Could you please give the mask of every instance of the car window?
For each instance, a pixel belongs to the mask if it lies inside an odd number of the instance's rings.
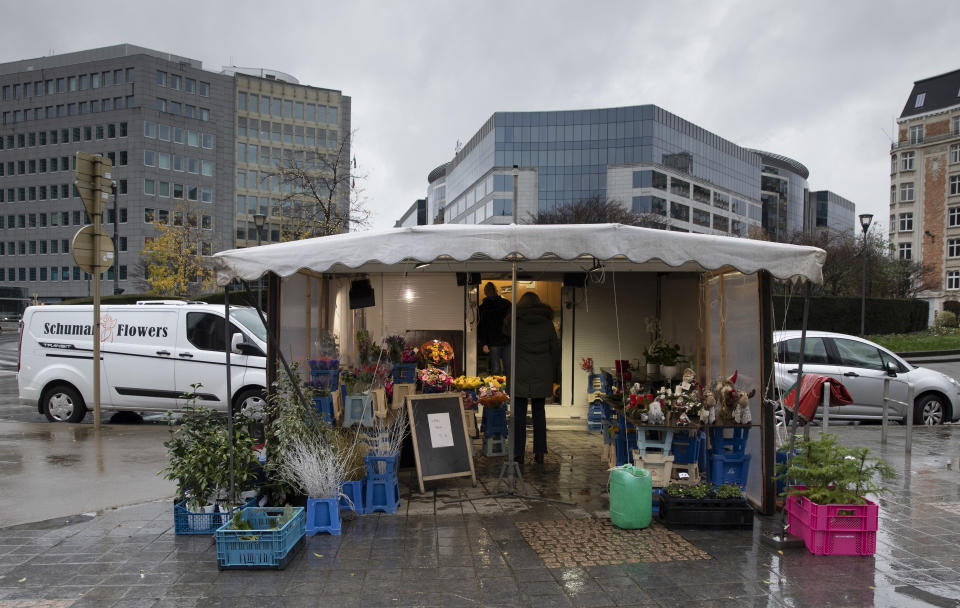
[[[186,328],[188,341],[197,348],[203,350],[224,351],[223,318],[217,315],[201,312],[189,312],[187,316]],[[231,322],[231,335],[240,333],[240,329]]]
[[[869,369],[883,371],[883,362],[880,351],[875,347],[869,344],[853,340],[839,338],[835,338],[834,342],[841,360],[841,364],[845,366]]]
[[[828,362],[825,346],[822,339],[818,337],[807,337],[805,346],[804,361],[805,364],[827,364]],[[777,362],[795,364],[799,363],[800,345],[801,341],[799,337],[781,342],[776,345],[776,351],[775,356]]]

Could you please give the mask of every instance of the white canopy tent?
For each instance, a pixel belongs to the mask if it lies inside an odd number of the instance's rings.
[[[232,279],[255,280],[269,272],[284,278],[300,271],[319,273],[346,272],[397,272],[420,263],[438,263],[438,269],[445,272],[503,270],[505,261],[544,262],[555,271],[577,271],[591,258],[635,271],[715,271],[729,267],[747,275],[764,270],[777,279],[806,279],[818,284],[822,282],[822,268],[826,253],[820,249],[753,240],[667,231],[613,224],[575,225],[435,225],[353,233],[220,252],[214,255],[218,285],[227,285]]]
[[[673,298],[663,310],[677,332],[687,331],[703,379],[738,369],[760,388],[760,396],[772,378],[772,325],[771,278],[821,283],[825,251],[815,248],[728,237],[673,232],[613,224],[586,225],[436,225],[354,233],[219,252],[213,256],[218,285],[225,286],[235,279],[250,281],[271,274],[269,318],[272,331],[285,352],[295,352],[294,357],[310,358],[309,335],[331,317],[311,313],[310,308],[330,306],[337,310],[346,310],[346,290],[352,278],[379,278],[376,309],[383,318],[384,308],[429,307],[435,298],[412,303],[390,295],[409,280],[437,280],[442,273],[485,273],[502,276],[513,271],[515,292],[517,271],[535,275],[589,272],[596,268],[613,277],[613,299],[604,300],[600,291],[594,291],[590,301],[596,309],[605,302],[623,303],[630,276],[638,281],[630,306],[630,332],[643,333],[636,320],[654,312],[643,305],[651,292],[658,298]],[[751,448],[762,455],[751,469],[748,496],[765,511],[773,510],[773,491],[768,479],[773,471],[774,447],[772,415],[762,409],[759,396],[752,406],[755,422],[761,422],[761,437],[751,436]],[[617,317],[617,326],[598,339],[620,343],[622,310],[611,316],[609,309],[602,315]],[[417,328],[409,313],[392,327]],[[662,291],[660,277],[684,277]],[[305,346],[296,351],[287,343],[304,334]],[[458,310],[447,311],[464,319],[466,290]],[[571,379],[563,388],[574,394],[579,387]],[[587,313],[577,313],[577,323],[586,322]],[[337,329],[349,332],[350,325],[341,324]],[[586,343],[583,339],[576,346],[580,352]],[[615,280],[621,280],[619,297]],[[576,309],[576,297],[569,300]]]

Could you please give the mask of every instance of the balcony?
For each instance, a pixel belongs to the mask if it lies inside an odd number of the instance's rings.
[[[914,141],[907,139],[891,143],[891,149],[894,150],[929,144],[937,143],[954,139],[960,139],[960,132],[956,131],[952,131],[945,134],[933,136],[926,136],[919,141]]]

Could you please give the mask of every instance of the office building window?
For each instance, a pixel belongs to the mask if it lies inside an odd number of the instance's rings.
[[[670,201],[670,218],[682,221],[690,221],[690,206]]]
[[[950,195],[960,195],[960,175],[953,175],[949,177],[949,189]]]
[[[906,260],[912,259],[912,243],[899,243],[898,248],[898,255],[899,259]]]
[[[960,162],[960,144],[952,144],[950,147],[950,163],[956,163]]]
[[[955,227],[960,226],[960,207],[954,207],[948,208],[948,225],[951,227]]]

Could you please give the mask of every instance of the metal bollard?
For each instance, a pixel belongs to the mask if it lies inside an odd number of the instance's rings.
[[[890,378],[884,378],[883,383],[882,414],[881,445],[885,446],[887,444],[888,432],[889,399],[890,382]]]
[[[913,413],[915,392],[915,387],[913,383],[908,382],[907,385],[906,414],[906,427],[905,450],[905,454],[911,454],[912,452]]]
[[[822,406],[823,410],[822,423],[822,432],[827,432],[829,427],[829,415],[830,387],[830,382],[824,382],[822,386]]]

